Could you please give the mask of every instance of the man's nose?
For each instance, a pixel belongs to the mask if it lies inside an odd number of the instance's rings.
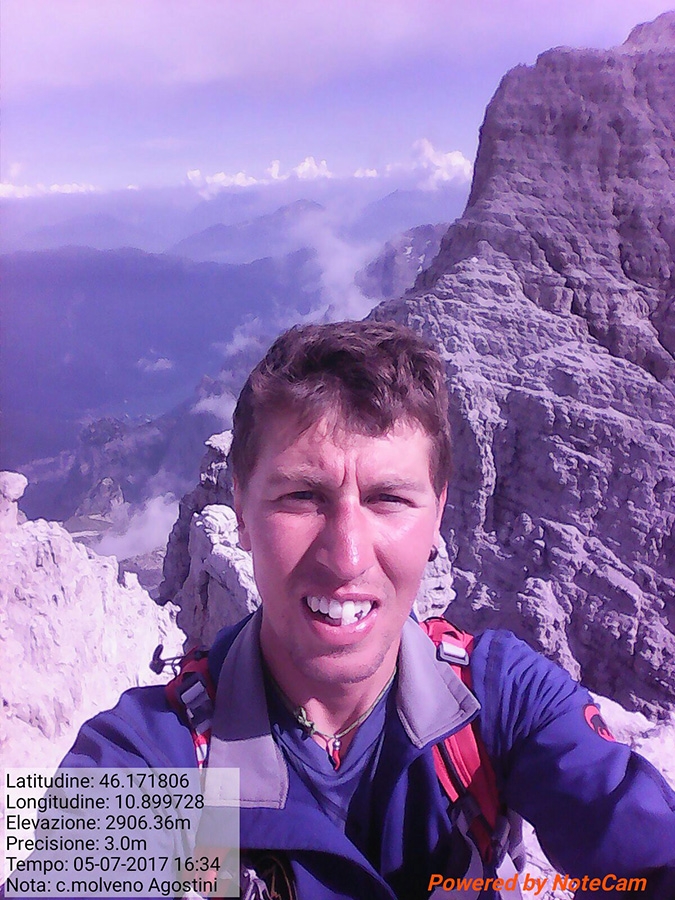
[[[325,522],[319,540],[316,557],[317,561],[342,583],[353,581],[366,572],[375,560],[375,550],[372,529],[367,513],[358,502],[342,502],[326,513]]]

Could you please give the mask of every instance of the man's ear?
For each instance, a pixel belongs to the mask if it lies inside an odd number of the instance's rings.
[[[238,542],[242,550],[251,551],[251,543],[247,528],[243,510],[244,504],[244,491],[235,479],[233,485],[233,491],[234,509],[236,516],[238,531]]]

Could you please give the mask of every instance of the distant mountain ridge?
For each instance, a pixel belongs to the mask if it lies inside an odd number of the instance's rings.
[[[202,263],[134,250],[97,251],[85,248],[66,248],[54,251],[20,252],[0,257],[0,272],[3,283],[3,376],[1,386],[5,436],[1,466],[11,467],[39,456],[49,456],[71,445],[84,420],[105,416],[158,415],[186,399],[206,373],[216,374],[224,360],[221,346],[232,339],[235,327],[250,317],[273,318],[289,308],[301,316],[319,301],[319,275],[310,252],[304,250],[277,260],[261,260],[242,266]]]
[[[277,257],[303,248],[308,245],[309,231],[316,216],[325,209],[314,201],[298,200],[293,203],[279,208],[275,212],[236,224],[216,224],[183,239],[169,249],[168,253],[198,261],[213,261],[223,263],[244,263],[270,256]]]
[[[165,244],[163,237],[146,229],[121,220],[110,214],[102,213],[85,213],[54,225],[46,225],[31,231],[23,236],[23,250],[46,250],[66,246],[88,247],[99,250],[110,250],[124,247],[141,249],[152,252],[161,252]]]
[[[62,194],[0,200],[0,252],[59,249],[65,246],[86,246],[98,249],[118,249],[132,247],[149,252],[168,252],[183,240],[192,239],[190,253],[199,254],[199,242],[194,236],[219,226],[234,226],[230,236],[239,244],[248,261],[255,259],[255,250],[246,247],[246,229],[255,241],[262,237],[261,221],[271,217],[272,226],[286,215],[291,226],[296,215],[300,220],[318,206],[328,212],[322,227],[340,234],[353,243],[382,242],[411,227],[429,222],[451,220],[458,215],[466,202],[468,183],[443,184],[434,189],[400,186],[401,179],[325,179],[314,182],[291,180],[240,188],[223,189],[202,197],[195,187],[188,185],[172,188]],[[274,243],[265,248],[259,241],[260,256],[274,255]],[[283,236],[273,227],[269,235],[277,240]],[[243,261],[240,253],[232,262]]]

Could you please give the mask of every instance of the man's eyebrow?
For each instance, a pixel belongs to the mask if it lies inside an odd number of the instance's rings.
[[[383,492],[408,491],[413,491],[415,492],[424,491],[425,485],[422,481],[395,477],[390,477],[384,476],[377,479],[371,486],[372,489]]]
[[[316,470],[309,468],[300,467],[292,469],[277,469],[270,477],[270,484],[274,486],[297,482],[314,486],[319,486],[325,483],[326,479],[317,474]]]
[[[310,487],[325,487],[329,479],[322,475],[312,468],[301,467],[291,469],[279,469],[271,475],[269,483],[274,487],[297,483],[301,483]],[[388,493],[399,491],[421,492],[425,491],[425,485],[422,481],[386,475],[377,477],[372,483],[366,485],[369,491]]]
[[[301,484],[318,488],[327,486],[330,480],[313,469],[305,469],[301,467],[296,469],[279,469],[270,477],[270,484],[274,487],[282,486],[288,484]],[[421,481],[409,478],[401,478],[394,475],[385,475],[377,478],[367,485],[367,490],[379,493],[394,493],[398,491],[408,491],[419,493],[425,491],[425,484]]]

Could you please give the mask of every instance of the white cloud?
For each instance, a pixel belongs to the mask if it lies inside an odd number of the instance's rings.
[[[189,183],[199,191],[201,195],[207,198],[224,189],[232,187],[249,187],[255,185],[266,185],[275,182],[288,180],[292,176],[302,181],[334,178],[333,174],[329,169],[326,159],[318,161],[312,156],[307,156],[288,172],[281,172],[281,164],[279,160],[273,160],[263,173],[268,177],[257,178],[241,171],[233,175],[221,172],[206,176],[200,169],[189,169],[186,174]]]
[[[225,428],[231,428],[232,424],[232,416],[236,403],[235,398],[230,394],[226,392],[222,394],[207,396],[202,398],[192,407],[191,412],[195,414],[206,412],[211,414],[219,418]]]
[[[288,175],[282,175],[280,172],[280,160],[273,160],[270,165],[265,171],[272,181],[288,179]]]
[[[248,187],[257,184],[267,182],[248,175],[243,171],[231,175],[224,172],[219,172],[212,175],[204,175],[200,169],[192,169],[187,171],[186,175],[189,183],[199,191],[200,195],[207,199],[222,190],[232,187]]]
[[[304,243],[315,250],[317,263],[321,271],[321,290],[322,308],[312,310],[305,319],[309,321],[324,320],[358,319],[366,315],[373,307],[375,301],[364,296],[354,282],[355,274],[372,258],[379,248],[378,242],[355,244],[348,241],[339,235],[341,222],[328,213],[311,218],[311,223],[301,223],[295,226],[294,233],[305,238]]]
[[[188,181],[194,186],[199,188],[203,186],[205,182],[200,170],[198,169],[191,169],[193,170],[188,170],[187,175]]]
[[[256,317],[235,328],[232,339],[228,342],[219,342],[213,346],[222,353],[225,358],[232,356],[239,353],[248,351],[259,345],[260,322]]]
[[[408,181],[412,178],[418,187],[432,190],[451,181],[461,185],[471,180],[472,164],[459,150],[443,151],[436,149],[428,138],[421,138],[413,144],[410,157],[406,160],[387,164],[381,172],[371,167],[359,167],[350,175],[332,172],[325,159],[318,160],[311,154],[287,171],[282,171],[280,160],[274,159],[264,171],[263,177],[255,177],[241,171],[233,175],[222,172],[209,175],[196,168],[187,171],[186,176],[189,183],[198,190],[203,197],[208,198],[222,190],[233,187],[245,188],[254,185],[267,185],[295,178],[302,182],[343,177],[352,177],[358,179],[396,178],[402,176]]]
[[[52,194],[71,194],[94,193],[100,191],[96,186],[89,184],[72,183],[68,184],[53,184],[48,186],[44,184],[40,183],[36,185],[18,185],[2,182],[0,185],[0,198],[10,198],[10,199],[31,197],[46,196]]]
[[[293,173],[301,180],[314,180],[320,178],[332,178],[333,174],[329,171],[326,160],[321,160],[318,164],[313,156],[308,156],[297,166],[292,169]]]
[[[169,359],[165,357],[159,357],[154,359],[142,358],[137,361],[136,366],[142,371],[148,373],[162,372],[172,370],[174,367],[174,363]]]
[[[113,555],[120,559],[124,559],[149,552],[155,549],[166,546],[169,533],[178,515],[178,503],[172,493],[151,498],[140,510],[130,517],[123,533],[107,533],[95,549],[103,555]]]
[[[445,151],[437,150],[428,138],[421,138],[413,143],[411,158],[404,162],[389,163],[385,168],[385,175],[389,177],[408,176],[413,178],[417,187],[426,190],[434,190],[445,184],[453,182],[459,185],[466,184],[472,179],[473,164],[459,150]]]
[[[229,175],[223,172],[217,173],[211,176],[206,176],[205,181],[207,185],[214,186],[218,188],[224,188],[233,186],[244,187],[250,186],[258,183],[258,179],[247,175],[245,172],[241,171],[233,175]]]
[[[465,183],[471,179],[473,167],[471,162],[458,150],[446,152],[437,150],[427,138],[421,138],[413,145],[416,167],[428,174],[427,179],[421,186],[431,188],[437,187],[443,183],[454,181],[460,183]]]
[[[411,157],[407,161],[388,163],[381,172],[374,168],[358,167],[350,177],[361,179],[374,179],[384,177],[417,176],[417,186],[427,189],[434,189],[446,183],[453,182],[460,184],[470,181],[473,164],[458,150],[445,151],[437,150],[427,138],[421,138],[413,144]],[[186,172],[187,181],[206,199],[227,188],[245,188],[257,185],[266,185],[295,178],[302,182],[346,176],[332,172],[325,159],[318,160],[311,154],[287,171],[282,171],[280,160],[274,159],[266,169],[262,177],[253,176],[242,170],[232,174],[222,171],[207,175],[198,168],[190,169]],[[91,183],[80,183],[21,185],[3,181],[0,185],[0,198],[20,198],[44,196],[52,194],[75,194],[98,193],[102,190]],[[10,177],[21,172],[21,163],[15,163],[10,168]],[[138,184],[129,184],[128,190],[138,190]]]

